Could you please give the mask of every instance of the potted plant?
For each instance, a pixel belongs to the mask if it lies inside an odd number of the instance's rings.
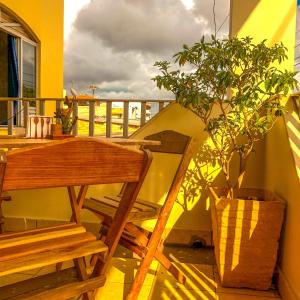
[[[66,97],[64,103],[67,107],[65,108],[60,108],[54,113],[54,117],[57,119],[56,124],[54,124],[52,130],[52,134],[54,139],[59,139],[63,138],[72,137],[73,135],[71,134],[74,127],[76,123],[78,118],[77,116],[74,118],[72,117],[73,107],[74,106],[73,101]]]
[[[255,44],[250,37],[219,40],[213,36],[209,42],[204,39],[191,46],[184,45],[182,51],[174,55],[176,67],[167,61],[155,62],[161,73],[153,78],[159,88],[164,88],[174,93],[178,103],[195,113],[203,121],[210,140],[203,149],[214,158],[223,174],[224,184],[223,188],[209,188],[211,193],[211,208],[216,261],[222,285],[234,287],[246,287],[258,289],[269,289],[276,262],[278,245],[284,212],[284,203],[272,193],[263,190],[242,188],[249,158],[254,151],[255,143],[263,139],[279,117],[283,114],[284,108],[281,104],[281,98],[296,86],[295,73],[280,68],[280,64],[287,58],[287,50],[281,43],[269,47],[265,41]]]

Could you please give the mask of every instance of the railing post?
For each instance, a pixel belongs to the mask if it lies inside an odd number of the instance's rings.
[[[28,127],[29,123],[28,125],[29,117],[29,103],[30,102],[22,100],[23,104],[23,125],[25,129],[25,136],[29,135],[28,134]]]
[[[13,107],[14,109],[14,101],[8,101],[7,104],[7,120],[8,124],[7,122],[8,128],[8,135],[13,135],[14,116]]]
[[[61,108],[62,107],[61,103],[62,101],[61,100],[57,100],[56,103],[56,112],[58,112]]]
[[[146,122],[146,103],[144,100],[141,104],[141,114],[140,125],[143,126]]]
[[[95,115],[95,101],[89,101],[89,136],[94,136],[94,131]]]
[[[45,102],[46,101],[42,100],[41,99],[40,103],[39,107],[40,105],[39,114],[42,116],[46,115],[45,114]]]
[[[112,103],[111,101],[107,101],[106,104],[106,137],[111,137],[111,132],[112,116]]]
[[[75,100],[73,103],[73,119],[78,118],[78,101]],[[78,134],[78,122],[76,122],[73,129],[73,133],[76,137]]]
[[[129,101],[125,101],[127,102],[124,102],[123,115],[123,137],[126,138],[128,137],[128,127],[129,123],[128,118],[129,120]]]
[[[161,111],[164,107],[164,102],[161,102],[160,100],[159,105],[159,111]]]

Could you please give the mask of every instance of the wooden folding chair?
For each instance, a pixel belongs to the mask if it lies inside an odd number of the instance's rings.
[[[16,150],[0,155],[0,192],[15,190],[36,189],[58,187],[67,187],[72,210],[72,218],[75,222],[58,226],[13,233],[0,234],[0,276],[21,272],[67,261],[73,259],[75,267],[0,288],[0,299],[68,299],[82,294],[85,299],[94,299],[95,290],[105,283],[105,270],[116,248],[141,185],[149,166],[151,159],[150,151],[133,150],[115,144],[89,138],[73,138],[68,140],[58,141],[37,147]],[[120,206],[117,210],[111,227],[104,241],[97,240],[94,235],[86,231],[84,227],[80,225],[80,211],[89,185],[112,183],[125,183],[126,187],[120,201]],[[101,256],[91,276],[87,274],[84,256],[102,253]],[[81,186],[77,196],[75,186]]]
[[[175,202],[184,176],[192,156],[192,139],[185,135],[172,131],[165,131],[145,137],[148,139],[161,141],[161,146],[144,146],[153,152],[161,152],[171,154],[181,154],[182,156],[165,201],[163,207],[154,203],[139,199],[136,200],[129,216],[129,220],[126,225],[124,231],[120,240],[120,244],[137,254],[142,258],[141,264],[133,283],[128,299],[137,299],[139,293],[153,258],[155,258],[181,283],[185,283],[185,277],[163,253],[163,241],[162,236],[173,206]],[[104,229],[101,233],[105,235],[105,229],[110,227],[117,208],[119,205],[120,197],[109,197],[107,196],[99,199],[91,198],[86,200],[83,207],[91,211],[95,214],[103,221]],[[149,232],[133,223],[136,221],[150,220],[151,219],[158,219],[153,232]],[[124,186],[121,192],[123,194]]]

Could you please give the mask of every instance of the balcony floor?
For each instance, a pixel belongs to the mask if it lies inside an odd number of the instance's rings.
[[[212,251],[205,249],[198,250],[186,248],[178,248],[168,247],[166,252],[177,261],[176,266],[182,270],[188,279],[185,286],[178,284],[174,278],[161,266],[155,261],[151,264],[151,269],[147,276],[139,298],[141,300],[151,299],[156,300],[163,300],[176,299],[183,300],[187,299],[202,300],[262,300],[281,299],[275,290],[263,291],[257,291],[246,289],[240,289],[222,288],[219,283],[218,276],[213,261]],[[124,257],[114,257],[108,272],[105,286],[98,291],[97,295],[97,299],[106,300],[123,300],[129,289],[136,271],[139,263],[138,259],[128,257],[126,252],[119,250],[119,255]],[[24,273],[19,273],[1,278],[1,285],[5,285],[55,271],[54,265]],[[70,265],[65,264],[64,267],[68,267],[72,264],[70,261]]]

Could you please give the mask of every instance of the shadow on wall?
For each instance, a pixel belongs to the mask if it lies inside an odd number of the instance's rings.
[[[300,102],[300,95],[297,96],[292,96],[290,101],[288,101],[287,106],[287,112],[285,116],[287,128],[287,132],[289,137],[289,140],[293,154],[298,177],[300,181],[300,112],[299,108]]]

